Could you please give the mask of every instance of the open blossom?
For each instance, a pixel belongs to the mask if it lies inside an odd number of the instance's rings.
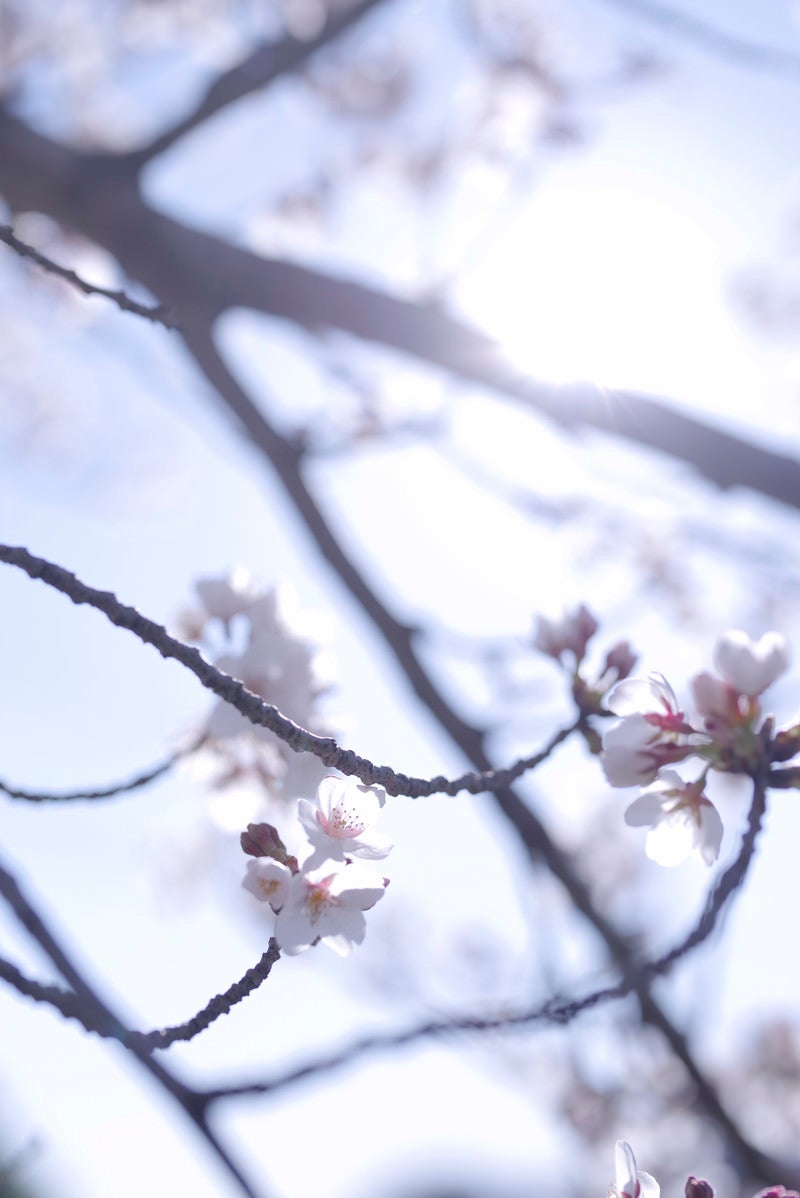
[[[791,657],[787,639],[777,632],[768,632],[754,643],[744,631],[734,630],[722,635],[717,642],[713,654],[714,666],[725,682],[739,694],[753,698],[757,697],[788,669]]]
[[[716,809],[703,793],[704,779],[688,784],[673,770],[663,770],[656,782],[645,790],[626,810],[625,819],[629,826],[647,826],[646,853],[653,860],[664,866],[677,865],[693,852],[697,852],[706,865],[712,865],[718,856],[723,832],[722,821]]]
[[[242,885],[258,899],[269,903],[273,910],[277,912],[283,907],[288,898],[290,882],[293,875],[291,870],[285,865],[271,858],[259,857],[247,861],[247,872]]]
[[[618,1140],[615,1147],[615,1183],[608,1194],[614,1198],[659,1198],[660,1188],[658,1182],[648,1173],[637,1169],[634,1154],[627,1141]]]
[[[695,731],[686,721],[671,687],[662,674],[652,673],[646,678],[631,678],[618,683],[612,688],[605,700],[606,707],[622,718],[606,731],[603,737],[602,765],[608,781],[613,786],[645,785],[653,781],[661,768],[683,759],[693,751],[688,737]]]
[[[298,817],[315,851],[303,868],[313,868],[324,860],[342,861],[348,856],[375,860],[385,858],[392,848],[391,842],[370,829],[385,799],[383,789],[364,786],[354,779],[329,776],[320,782],[315,805],[304,798],[299,800]]]
[[[564,614],[560,620],[552,620],[542,616],[538,617],[534,646],[543,653],[560,661],[563,653],[568,651],[574,654],[577,663],[584,657],[588,643],[598,628],[598,622],[585,605],[581,604],[574,612]]]
[[[374,906],[384,894],[386,881],[370,867],[358,863],[350,865],[334,865],[312,872],[299,872],[290,879],[284,903],[277,917],[275,935],[280,948],[290,953],[301,952],[320,939],[342,955],[349,955],[354,945],[363,942],[366,928],[363,912]]]

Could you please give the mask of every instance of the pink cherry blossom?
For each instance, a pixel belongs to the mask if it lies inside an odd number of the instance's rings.
[[[637,1169],[635,1158],[632,1149],[626,1141],[618,1140],[615,1147],[615,1183],[610,1192],[616,1198],[660,1198],[660,1185],[649,1173]]]
[[[677,865],[693,852],[697,852],[706,865],[712,865],[718,856],[723,832],[722,821],[716,809],[703,793],[704,779],[688,784],[673,770],[664,769],[653,785],[647,788],[628,808],[625,814],[625,822],[630,826],[647,826],[646,853],[653,860],[664,866]]]
[[[375,860],[385,858],[392,848],[392,843],[370,829],[386,797],[382,788],[368,787],[351,778],[342,779],[330,776],[323,779],[318,788],[316,805],[303,798],[298,801],[298,817],[315,851],[303,868],[313,868],[324,860],[342,861],[348,856]]]
[[[301,952],[320,939],[341,955],[348,955],[355,944],[363,942],[366,928],[363,912],[374,906],[384,894],[386,882],[377,872],[360,863],[349,865],[333,865],[310,873],[301,872],[291,877],[285,902],[277,917],[275,935],[280,948],[291,954]]]

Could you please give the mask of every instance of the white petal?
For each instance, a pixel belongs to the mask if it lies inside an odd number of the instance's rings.
[[[637,1178],[640,1184],[640,1198],[660,1198],[660,1185],[653,1176],[646,1172],[639,1170],[637,1173]]]
[[[247,872],[242,885],[258,899],[270,903],[274,910],[283,906],[287,899],[292,875],[288,867],[270,858],[250,858],[247,863]]]
[[[790,651],[786,638],[775,632],[766,633],[758,642],[754,642],[742,630],[733,630],[720,637],[715,647],[713,658],[715,666],[724,679],[740,693],[752,697],[758,696],[772,684],[789,667]]]
[[[637,1169],[633,1152],[629,1144],[623,1140],[617,1140],[615,1147],[615,1170],[616,1188],[619,1195],[626,1194],[631,1198],[635,1198]]]
[[[651,790],[644,792],[630,804],[625,813],[624,817],[626,824],[632,827],[646,826],[651,827],[659,823],[664,815],[663,798]]]
[[[650,680],[641,678],[630,678],[618,683],[613,686],[606,697],[605,704],[610,711],[619,716],[626,716],[646,712],[654,711],[659,704],[659,697]]]
[[[700,826],[697,838],[697,849],[704,863],[710,867],[718,858],[723,834],[723,826],[721,818],[716,808],[708,801],[700,806]]]
[[[653,781],[658,771],[657,765],[643,752],[633,752],[625,748],[611,748],[601,753],[601,764],[607,780],[612,787],[624,787],[648,784]]]
[[[642,714],[636,713],[623,718],[618,722],[612,725],[604,732],[602,740],[604,749],[623,747],[629,749],[636,750],[645,748],[659,738],[659,729],[652,724]]]
[[[696,825],[693,814],[684,808],[667,816],[647,834],[645,849],[647,856],[652,860],[665,867],[673,867],[684,861],[694,850],[696,843]]]
[[[708,672],[702,672],[692,679],[691,684],[695,704],[699,713],[705,716],[714,716],[726,719],[732,714],[732,703],[731,694],[728,686]]]
[[[307,911],[306,907],[292,903],[287,903],[278,915],[276,921],[275,936],[280,948],[292,952],[297,952],[310,946],[319,934],[317,928],[312,924]]]

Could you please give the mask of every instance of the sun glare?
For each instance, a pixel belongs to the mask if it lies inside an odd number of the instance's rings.
[[[543,190],[497,242],[492,254],[465,284],[463,299],[471,317],[497,338],[511,362],[541,379],[557,382],[588,380],[604,386],[631,386],[683,394],[694,389],[714,351],[714,339],[728,336],[720,246],[709,236],[688,195],[680,206],[656,193],[654,180],[648,187],[553,185]]]

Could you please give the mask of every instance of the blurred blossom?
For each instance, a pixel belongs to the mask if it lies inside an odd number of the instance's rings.
[[[598,622],[585,605],[581,604],[574,612],[564,614],[560,620],[553,620],[539,615],[533,645],[543,653],[561,662],[564,652],[573,653],[577,665],[583,659],[589,641],[599,627]]]
[[[650,1174],[637,1169],[635,1158],[632,1149],[626,1141],[618,1140],[615,1147],[615,1183],[609,1193],[616,1198],[659,1198],[660,1192],[659,1184]]]

